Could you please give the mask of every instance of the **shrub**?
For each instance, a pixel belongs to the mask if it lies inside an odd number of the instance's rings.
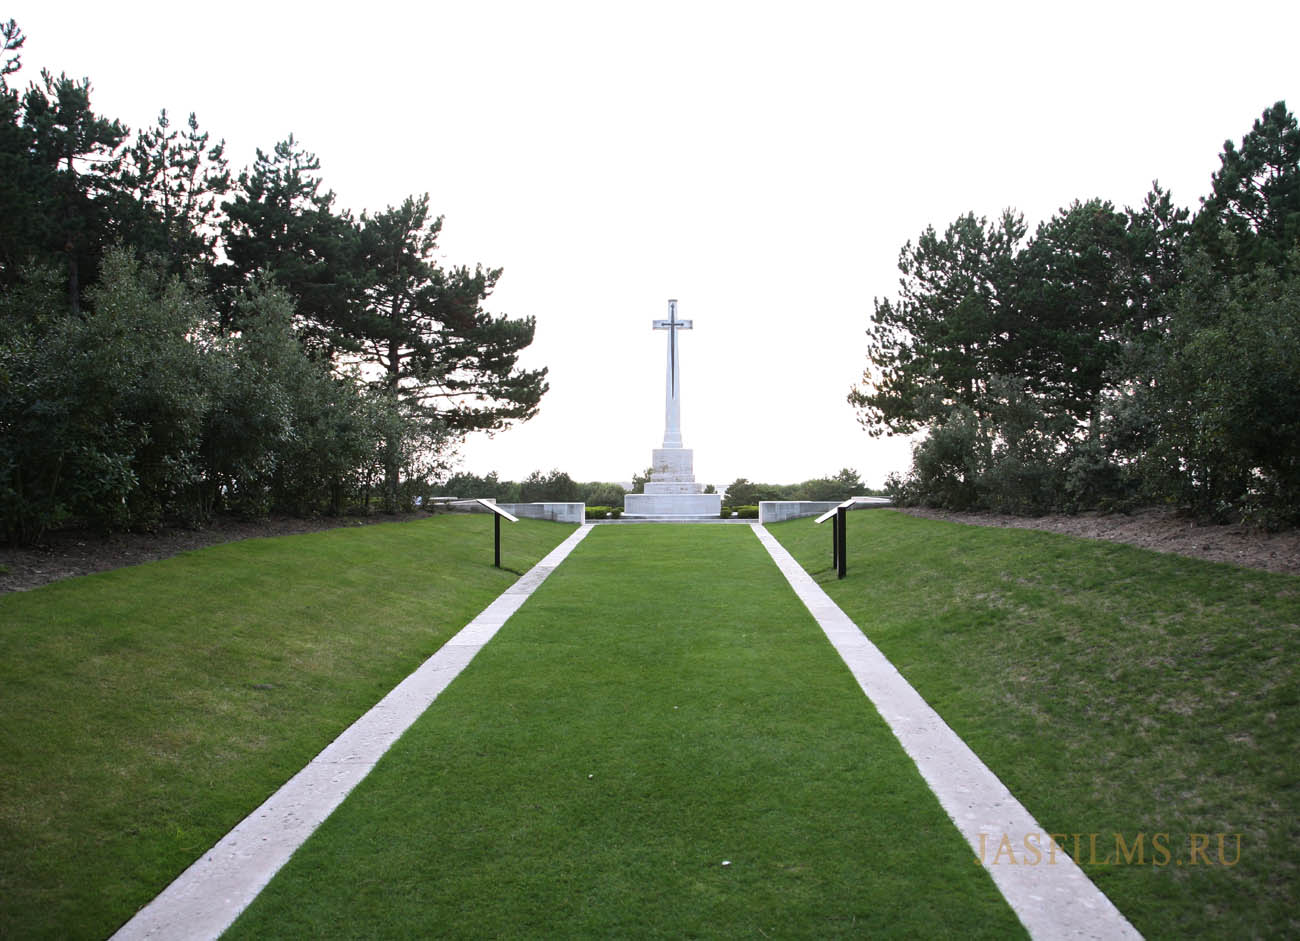
[[[579,486],[566,473],[556,469],[547,474],[536,470],[520,483],[520,502],[576,502],[580,500]]]
[[[584,502],[602,506],[615,507],[621,504],[626,492],[623,487],[615,483],[595,482],[580,486],[580,495]]]
[[[977,484],[982,469],[981,452],[985,447],[978,420],[972,409],[958,405],[950,411],[945,420],[932,426],[928,436],[913,448],[913,466],[910,474],[918,501],[924,504],[954,510],[964,510],[978,503]]]

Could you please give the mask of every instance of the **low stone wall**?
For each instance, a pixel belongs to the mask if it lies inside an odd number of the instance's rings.
[[[764,524],[809,516],[817,516],[838,505],[840,501],[759,501],[759,522]]]
[[[585,519],[585,503],[577,502],[542,502],[538,503],[497,503],[500,508],[520,518],[533,518],[565,523],[583,523]]]
[[[759,505],[759,522],[763,524],[811,516],[818,516],[839,505],[843,501],[761,501]],[[890,500],[886,498],[868,497],[859,497],[856,505],[850,508],[855,510],[890,505]]]

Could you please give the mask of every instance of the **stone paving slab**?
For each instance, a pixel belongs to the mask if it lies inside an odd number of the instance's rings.
[[[1038,939],[1133,939],[1142,937],[1064,851],[1058,851],[1048,864],[1046,832],[986,765],[938,715],[875,646],[767,530],[755,522],[751,528],[838,651],[863,690],[890,727],[978,859],[990,860],[1005,835],[1019,852],[1027,835],[1037,834],[1044,851],[1039,865],[991,863],[986,866],[996,885],[1032,937]]]
[[[312,761],[227,834],[112,936],[116,939],[214,939],[222,934],[311,834],[370,771],[386,751],[429,706],[535,590],[592,529],[584,524],[497,598],[488,607],[322,751]]]

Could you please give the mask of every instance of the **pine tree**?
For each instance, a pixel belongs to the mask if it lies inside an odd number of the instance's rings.
[[[152,128],[139,132],[125,159],[124,180],[138,202],[142,219],[131,241],[144,252],[161,254],[172,272],[178,273],[197,263],[209,269],[216,263],[215,247],[220,211],[219,201],[230,189],[231,179],[224,153],[224,141],[211,146],[209,132],[201,131],[195,114],[189,115],[184,132],[173,127],[165,109]]]

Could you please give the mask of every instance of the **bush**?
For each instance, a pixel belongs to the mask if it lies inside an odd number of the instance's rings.
[[[528,503],[535,502],[577,502],[581,499],[578,485],[564,472],[556,469],[545,475],[541,470],[535,471],[520,483],[520,502]]]
[[[796,486],[788,499],[807,501],[841,501],[855,495],[863,494],[864,487],[857,471],[851,468],[843,468],[834,476],[807,480]]]
[[[978,419],[972,409],[959,405],[951,411],[944,422],[932,426],[928,437],[914,447],[910,486],[921,504],[962,511],[978,503],[977,483],[981,470],[980,453],[984,448]]]
[[[623,487],[616,483],[597,482],[580,485],[580,496],[583,502],[601,506],[616,507],[622,503],[626,492]]]
[[[719,518],[732,518],[734,514],[737,518],[744,519],[758,519],[758,506],[754,505],[724,506]]]
[[[617,519],[621,517],[623,510],[621,507],[617,507],[593,505],[587,505],[585,508],[585,519],[604,519],[604,518]]]
[[[105,261],[105,285],[93,292],[94,308],[77,317],[66,313],[50,278],[40,272],[0,301],[0,429],[0,516],[7,541],[24,544],[37,541],[46,530],[76,515],[104,530],[150,527],[194,489],[198,475],[193,459],[207,398],[203,388],[202,353],[186,334],[198,329],[199,309],[179,282],[161,286],[150,281],[124,252],[114,251]]]

